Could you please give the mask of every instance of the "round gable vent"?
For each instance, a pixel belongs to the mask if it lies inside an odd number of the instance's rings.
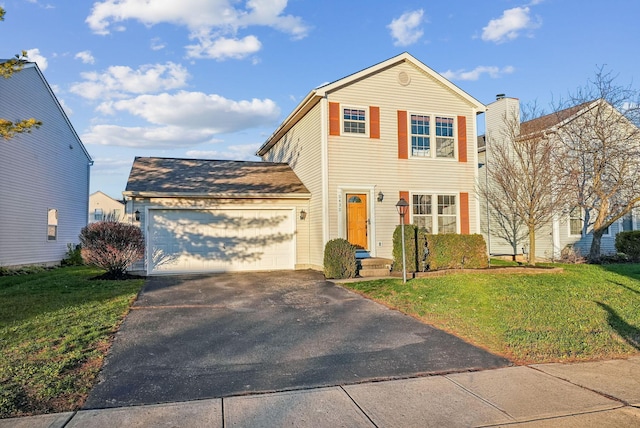
[[[411,81],[411,77],[410,76],[407,72],[403,71],[400,71],[398,74],[398,83],[399,81],[400,85],[405,86],[409,85]]]

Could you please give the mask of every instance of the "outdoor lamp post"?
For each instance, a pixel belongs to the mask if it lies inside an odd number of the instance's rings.
[[[405,220],[405,216],[408,212],[409,206],[408,202],[404,198],[400,198],[396,206],[398,212],[401,217],[401,231],[402,239],[401,237],[402,247],[402,257],[403,279],[403,283],[406,283],[406,260],[405,241],[404,226]]]

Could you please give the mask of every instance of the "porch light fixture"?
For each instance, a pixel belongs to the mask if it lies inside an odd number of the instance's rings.
[[[138,210],[136,210],[134,214],[135,216],[135,221],[140,221],[140,211]]]
[[[307,216],[307,213],[303,208],[300,212],[300,220],[305,220]]]
[[[396,209],[401,217],[401,230],[402,240],[401,238],[402,246],[402,259],[403,283],[406,283],[406,260],[405,239],[404,228],[405,220],[405,216],[408,212],[409,206],[408,202],[404,198],[400,198],[400,199],[396,205]]]
[[[377,196],[377,201],[379,202],[383,202],[384,196],[384,195],[380,190]]]

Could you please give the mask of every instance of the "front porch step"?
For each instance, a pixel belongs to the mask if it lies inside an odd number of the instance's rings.
[[[362,277],[380,277],[389,276],[392,262],[392,260],[383,258],[378,258],[374,257],[374,258],[359,259],[359,275]]]
[[[390,275],[390,270],[385,268],[381,268],[383,269],[361,269],[358,274],[362,277],[385,277]]]

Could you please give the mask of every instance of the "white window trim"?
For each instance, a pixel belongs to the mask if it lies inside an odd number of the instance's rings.
[[[364,106],[346,105],[340,104],[340,136],[350,136],[362,138],[364,137],[369,138],[370,130],[370,111],[369,106]],[[365,127],[365,132],[361,134],[360,133],[344,132],[344,110],[347,109],[363,110],[365,113],[365,121],[364,119]]]
[[[582,213],[581,217],[581,221],[582,225],[580,234],[571,234],[571,215],[570,211],[567,215],[567,219],[568,237],[574,238],[583,237],[582,231],[584,226],[584,216],[585,218],[584,212],[585,212],[584,208],[576,207],[580,209]],[[603,233],[602,237],[606,237],[608,238],[613,236],[611,232],[612,225],[617,222],[613,222],[607,229],[607,232]],[[593,234],[593,227],[588,227],[586,235]]]
[[[437,200],[438,196],[456,196],[456,234],[461,234],[460,196],[460,192],[442,191],[410,191],[409,194],[410,201],[409,202],[410,224],[414,224],[413,203],[413,195],[429,195],[431,196],[433,227],[432,234],[439,234],[437,218],[438,218],[438,202]]]
[[[458,148],[458,133],[457,129],[458,123],[458,119],[456,115],[443,114],[439,113],[432,113],[412,111],[407,111],[407,134],[408,154],[410,159],[436,160],[441,161],[457,162],[459,157]],[[429,136],[430,142],[430,156],[413,156],[412,144],[411,119],[412,115],[430,116],[430,126],[429,124],[430,132]],[[436,157],[436,150],[437,139],[436,132],[436,117],[449,118],[453,119],[453,130],[454,134],[453,138],[454,142],[454,156],[450,158],[446,157]]]

